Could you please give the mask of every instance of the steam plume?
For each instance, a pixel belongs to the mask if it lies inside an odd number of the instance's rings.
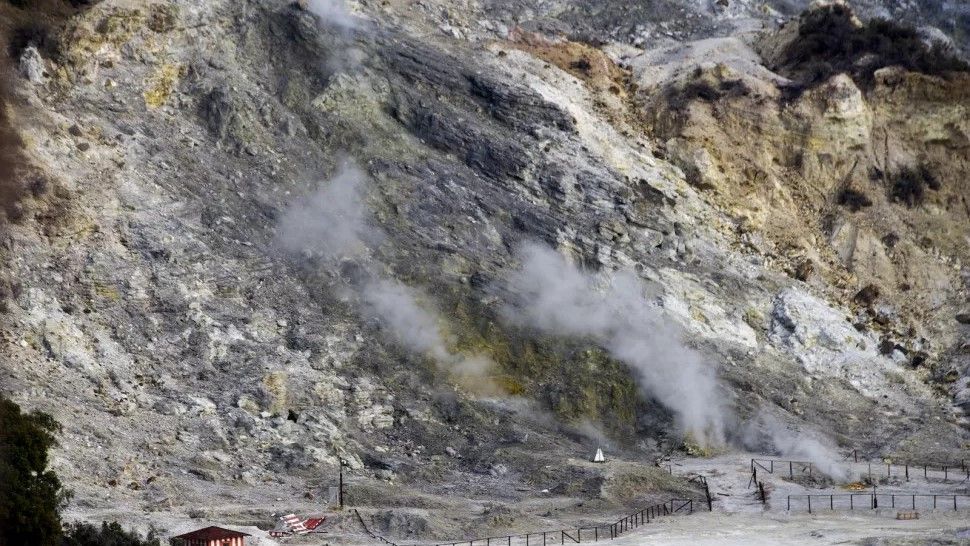
[[[284,213],[279,223],[278,240],[286,251],[310,253],[329,262],[356,258],[365,254],[383,238],[381,232],[369,224],[369,211],[362,200],[367,176],[355,165],[346,163],[332,180],[322,185],[303,202],[293,203]]]
[[[685,346],[680,340],[680,332],[643,296],[647,288],[632,272],[621,272],[611,276],[586,274],[550,248],[529,243],[520,248],[518,256],[522,266],[507,279],[510,291],[516,295],[517,305],[510,309],[509,317],[554,335],[590,337],[617,358],[629,366],[642,389],[672,412],[679,429],[704,445],[718,445],[724,441],[724,413],[714,374],[699,353]]]
[[[359,23],[350,12],[346,4],[343,0],[308,0],[306,4],[306,9],[320,18],[323,23],[329,26],[334,27],[346,32],[352,31],[358,28]]]
[[[812,462],[817,469],[832,478],[841,481],[846,481],[849,477],[849,470],[842,464],[836,450],[827,444],[825,440],[812,432],[787,425],[777,418],[762,410],[746,423],[742,440],[746,447],[752,450],[762,452],[773,448],[782,456],[797,460]]]
[[[439,328],[440,318],[438,313],[424,305],[419,291],[383,274],[381,265],[370,257],[371,252],[385,237],[384,232],[372,224],[370,212],[364,200],[368,186],[368,177],[352,163],[342,167],[338,174],[303,201],[291,204],[282,215],[278,230],[278,245],[288,252],[317,258],[330,268],[349,261],[357,266],[348,281],[351,290],[343,296],[358,303],[360,314],[377,320],[402,347],[433,359],[442,367],[459,376],[482,376],[490,366],[490,361],[482,357],[467,357],[450,351],[448,341]]]

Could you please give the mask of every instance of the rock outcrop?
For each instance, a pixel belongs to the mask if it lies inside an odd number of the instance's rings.
[[[606,509],[648,489],[612,494],[586,465],[590,442],[612,441],[620,458],[642,461],[683,445],[668,409],[644,394],[629,369],[590,340],[541,334],[507,320],[508,277],[521,242],[539,241],[592,271],[632,271],[657,307],[717,373],[730,419],[741,420],[765,407],[794,423],[827,431],[843,444],[889,453],[963,449],[970,383],[966,317],[970,77],[880,67],[868,87],[845,72],[802,86],[773,59],[798,27],[772,28],[783,11],[760,12],[751,2],[666,3],[631,27],[627,2],[577,2],[567,11],[509,1],[475,5],[445,1],[360,3],[347,10],[314,14],[298,2],[241,0],[161,4],[105,0],[52,26],[58,48],[25,47],[12,115],[31,176],[16,222],[3,226],[2,389],[23,405],[51,412],[66,426],[56,468],[77,492],[76,510],[85,515],[124,507],[171,515],[204,503],[231,519],[253,517],[247,507],[276,513],[324,494],[342,461],[357,473],[360,505],[414,507],[414,520],[386,513],[382,525],[403,533],[446,533],[450,498],[498,494],[512,503],[560,484],[564,495],[587,495]],[[362,196],[383,238],[353,263],[282,252],[277,227],[288,206],[312,193],[352,157],[370,180]],[[492,363],[475,384],[457,377],[389,334],[385,325],[360,311],[359,277],[390,278],[422,295],[416,306],[434,310],[447,351]],[[643,487],[677,487],[652,474]],[[691,14],[680,29],[667,16]]]

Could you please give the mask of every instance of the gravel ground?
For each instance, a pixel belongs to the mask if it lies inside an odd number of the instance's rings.
[[[958,517],[943,513],[924,513],[919,520],[900,521],[895,519],[895,512],[888,511],[824,514],[817,515],[776,513],[697,513],[690,517],[672,517],[659,521],[657,525],[645,527],[613,543],[618,546],[649,544],[720,544],[770,545],[783,544],[832,544],[843,543],[866,544],[925,544],[932,540],[945,544],[970,544],[970,528],[966,511]]]

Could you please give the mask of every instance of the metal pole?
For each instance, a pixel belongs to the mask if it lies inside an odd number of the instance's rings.
[[[812,513],[811,500],[811,494],[807,495],[808,501],[808,511],[810,515]]]
[[[790,472],[790,479],[793,479],[793,464],[790,460],[789,462]]]
[[[339,464],[339,471],[338,494],[338,503],[341,510],[344,508],[344,490],[343,471],[344,461],[340,459]]]
[[[905,465],[905,477],[906,481],[909,481],[908,462]]]

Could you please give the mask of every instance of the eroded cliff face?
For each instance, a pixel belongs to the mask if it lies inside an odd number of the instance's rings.
[[[966,400],[965,336],[959,318],[966,306],[966,236],[970,228],[967,204],[968,115],[970,82],[965,73],[934,76],[888,67],[874,70],[871,82],[855,81],[848,74],[836,74],[806,89],[791,90],[792,81],[763,69],[799,37],[788,27],[751,44],[762,51],[765,65],[751,64],[755,53],[735,41],[722,41],[713,46],[717,56],[701,67],[680,73],[676,82],[664,82],[644,92],[645,109],[651,112],[650,126],[670,158],[709,201],[736,219],[734,245],[765,257],[769,266],[815,287],[853,310],[853,325],[880,338],[880,352],[912,367],[963,404]]]
[[[523,501],[558,480],[560,494],[595,498],[604,510],[616,501],[595,471],[580,463],[591,446],[610,438],[621,457],[642,461],[683,445],[669,409],[648,396],[629,367],[591,339],[527,329],[505,318],[520,243],[537,240],[593,271],[633,271],[651,302],[717,374],[727,422],[738,423],[763,408],[801,426],[822,430],[843,444],[889,452],[951,452],[963,448],[962,414],[952,403],[966,400],[961,325],[954,319],[965,300],[967,76],[938,77],[884,68],[865,91],[848,76],[835,75],[793,97],[772,67],[770,47],[774,36],[596,44],[502,17],[501,6],[390,2],[320,17],[299,4],[246,1],[160,4],[107,0],[69,19],[54,49],[33,49],[15,86],[26,105],[10,111],[44,189],[24,198],[22,219],[8,226],[3,251],[11,284],[3,319],[3,389],[21,403],[52,412],[66,427],[57,467],[78,493],[78,509],[92,514],[128,507],[176,515],[201,504],[236,520],[315,501],[343,458],[360,475],[358,505],[420,507],[421,531],[449,536],[449,497],[460,482],[463,496]],[[383,237],[352,264],[281,251],[278,226],[286,210],[327,184],[350,157],[368,178],[362,197]],[[473,381],[398,342],[379,319],[362,313],[353,268],[413,288],[419,305],[435,310],[447,351],[493,362]],[[683,487],[653,475],[634,496]]]

